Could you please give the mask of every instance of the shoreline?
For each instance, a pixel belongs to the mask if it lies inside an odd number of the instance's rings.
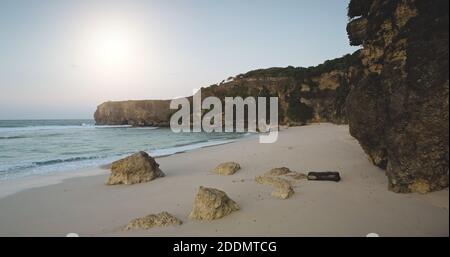
[[[93,176],[104,174],[109,174],[110,167],[112,162],[105,164],[83,167],[72,169],[57,170],[41,174],[37,174],[3,180],[0,181],[0,199],[12,194],[14,194],[25,190],[53,185],[61,183],[68,179]],[[156,160],[175,155],[194,151],[205,148],[231,144],[239,141],[248,140],[254,137],[256,135],[248,135],[241,138],[223,141],[209,141],[191,144],[170,148],[169,149],[188,147],[194,147],[186,150],[177,151],[167,154],[158,155],[154,157]],[[201,145],[209,142],[211,145]],[[118,160],[124,157],[117,157]],[[156,149],[159,150],[167,150],[165,149]],[[195,147],[200,144],[201,146]]]
[[[289,128],[280,132],[278,141],[273,144],[259,144],[257,138],[244,138],[228,144],[197,149],[156,159],[166,176],[150,182],[126,186],[104,186],[108,172],[100,167],[88,170],[99,174],[62,179],[60,183],[28,189],[0,198],[0,235],[18,236],[31,235],[64,236],[68,233],[77,233],[81,236],[299,236],[365,236],[369,233],[376,233],[382,236],[448,236],[449,214],[448,189],[424,195],[414,194],[397,194],[387,190],[387,179],[383,171],[371,164],[356,140],[350,136],[346,125],[314,124],[306,126]],[[294,181],[294,195],[285,201],[270,197],[271,187],[255,183],[254,178],[272,168],[284,166],[298,172],[336,170],[341,172],[342,182]],[[188,219],[196,191],[199,186],[209,186],[223,190],[241,206],[241,210],[221,219],[208,222],[193,221]],[[181,226],[145,230],[125,231],[120,229],[132,219],[167,210],[184,222]],[[226,161],[235,161],[241,164],[242,169],[232,176],[219,176],[209,172],[216,164]]]

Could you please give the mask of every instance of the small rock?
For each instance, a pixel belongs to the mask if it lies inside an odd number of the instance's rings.
[[[306,174],[293,171],[286,167],[283,167],[279,168],[275,168],[269,171],[264,174],[266,176],[288,176],[294,179],[298,180],[307,178]]]
[[[217,189],[200,186],[197,194],[195,199],[193,209],[189,216],[191,219],[204,220],[212,220],[221,218],[235,211],[239,210],[238,204],[228,197],[225,192]]]
[[[160,170],[159,165],[154,159],[145,152],[141,151],[123,159],[113,162],[111,166],[111,175],[106,183],[107,185],[126,184],[128,185],[138,183],[147,182],[159,177],[163,177],[164,173]]]
[[[286,199],[293,195],[294,191],[291,185],[288,180],[276,177],[262,176],[257,176],[255,179],[256,182],[260,184],[265,184],[274,187],[274,189],[271,194],[273,197],[281,199]]]
[[[280,167],[282,168],[275,168],[265,173],[266,176],[278,176],[285,175],[292,172],[291,171],[289,168],[285,167]]]
[[[141,218],[138,218],[131,220],[125,228],[125,230],[140,229],[149,229],[156,226],[159,227],[166,227],[172,225],[181,225],[182,221],[177,218],[169,213],[167,212],[160,212],[162,213],[155,214],[151,214]]]
[[[239,164],[234,162],[227,162],[219,164],[217,167],[214,168],[213,172],[220,175],[231,175],[235,173],[241,168]]]

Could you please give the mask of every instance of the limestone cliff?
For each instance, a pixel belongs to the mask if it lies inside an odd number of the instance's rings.
[[[300,125],[312,122],[323,122],[346,123],[347,121],[345,110],[345,99],[350,89],[350,85],[355,83],[361,75],[361,68],[357,53],[328,61],[316,67],[303,68],[301,67],[274,68],[255,70],[235,77],[218,85],[213,85],[203,90],[203,96],[213,95],[222,99],[226,96],[231,97],[240,96],[244,98],[248,96],[275,96],[279,98],[279,120],[280,124],[292,125]]]
[[[138,101],[129,101],[105,102],[98,106],[94,116],[97,125],[122,125],[145,126],[167,126],[170,115],[169,105],[171,101],[165,100],[140,100]]]
[[[223,100],[224,97],[271,96],[279,96],[279,112],[280,124],[301,125],[310,122],[323,122],[346,123],[345,100],[350,89],[350,85],[355,83],[361,75],[361,67],[357,53],[328,61],[316,67],[304,68],[300,67],[296,68],[292,67],[263,69],[252,71],[232,77],[225,81],[202,89],[202,97],[217,96]],[[166,126],[170,119],[169,101],[151,100],[137,101],[107,102],[99,105],[94,116],[97,124],[123,125],[127,124],[135,126]]]
[[[353,85],[346,101],[346,109],[351,133],[360,143],[375,164],[387,170],[390,190],[397,192],[426,192],[441,189],[448,186],[449,131],[448,108],[449,79],[448,72],[448,48],[449,2],[445,0],[376,0],[372,1],[352,0],[349,6],[349,15],[352,19],[347,28],[351,44],[364,46],[359,55],[364,69],[364,76],[359,82]]]

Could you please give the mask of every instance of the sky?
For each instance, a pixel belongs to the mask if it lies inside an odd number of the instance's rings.
[[[348,0],[162,0],[158,1],[144,0],[1,0],[0,5],[0,119],[57,119],[92,118],[97,105],[105,101],[140,99],[170,99],[175,97],[191,95],[194,89],[219,82],[229,77],[255,69],[274,67],[299,66],[307,67],[354,52],[356,48],[349,46],[345,28],[348,20],[346,15]]]

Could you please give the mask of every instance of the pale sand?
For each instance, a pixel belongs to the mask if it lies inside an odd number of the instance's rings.
[[[382,236],[449,236],[449,192],[446,190],[425,195],[411,194],[395,194],[387,190],[387,179],[383,171],[373,166],[369,161],[356,140],[349,135],[347,126],[339,126],[328,124],[290,128],[281,132],[278,142],[274,144],[259,144],[256,137],[229,144],[201,149],[157,159],[166,176],[150,182],[129,186],[106,186],[107,171],[98,169],[91,170],[91,174],[104,173],[100,175],[67,179],[60,183],[11,194],[0,199],[0,236],[43,235],[65,236],[69,231],[84,236],[107,236],[111,235],[130,236],[140,235],[151,236],[364,236],[370,233],[377,233]],[[285,166],[297,171],[314,171],[337,170],[341,172],[342,182],[299,181],[295,183],[295,194],[287,200],[273,199],[270,194],[273,188],[254,182],[254,177],[276,167]],[[241,210],[219,220],[203,222],[188,219],[197,188],[201,185],[222,189],[241,206]],[[167,210],[185,223],[178,227],[156,228],[144,231],[121,231],[131,219]],[[235,161],[241,164],[242,170],[231,176],[221,176],[209,172],[213,167],[223,161]],[[12,192],[11,186],[0,185],[0,190]]]

